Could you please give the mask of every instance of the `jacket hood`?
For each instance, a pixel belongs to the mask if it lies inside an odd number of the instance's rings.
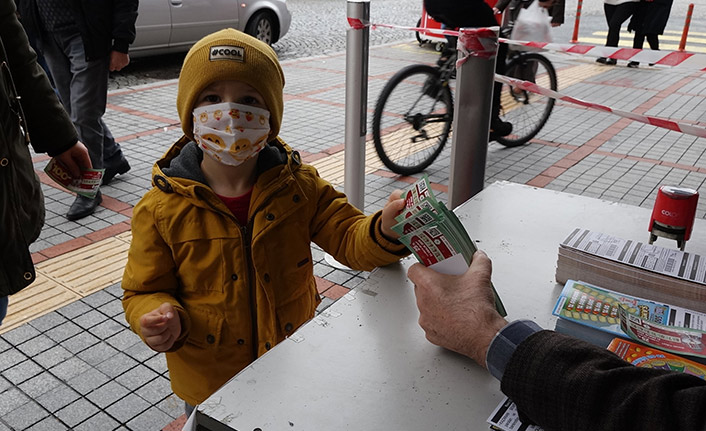
[[[166,193],[175,192],[189,196],[195,196],[199,194],[201,189],[210,189],[200,166],[204,156],[203,152],[196,143],[184,136],[176,142],[154,166],[152,172],[152,179],[155,186]],[[287,144],[279,138],[269,142],[259,153],[257,164],[258,183],[263,175],[270,181],[276,180],[281,175],[287,175],[301,166],[301,160],[298,152],[293,151]],[[269,172],[278,167],[287,169],[274,170],[271,177]]]

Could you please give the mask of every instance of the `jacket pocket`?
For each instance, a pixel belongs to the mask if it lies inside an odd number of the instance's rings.
[[[316,308],[321,301],[320,297],[316,290],[315,283],[308,289],[302,289],[302,293],[297,297],[284,304],[276,306],[277,330],[278,342],[291,335],[303,324],[314,317]]]
[[[229,255],[227,245],[229,241],[219,238],[214,238],[204,233],[204,238],[175,244],[173,250],[176,261],[181,263],[177,270],[185,295],[209,295],[215,292],[224,293],[226,283],[232,283],[232,273],[226,274],[225,258]]]
[[[222,333],[224,318],[216,313],[200,308],[189,308],[187,311],[190,317],[191,323],[190,331],[186,341],[188,343],[204,349],[216,348],[220,345]]]

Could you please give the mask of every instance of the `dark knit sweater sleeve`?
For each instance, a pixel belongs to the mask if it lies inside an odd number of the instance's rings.
[[[691,375],[671,371],[634,367],[609,351],[576,339],[551,331],[542,331],[531,335],[520,344],[507,365],[501,384],[502,391],[515,402],[522,414],[546,430],[619,430],[623,431],[670,430],[706,430],[706,381]]]

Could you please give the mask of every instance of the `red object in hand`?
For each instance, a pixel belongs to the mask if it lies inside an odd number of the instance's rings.
[[[678,246],[683,250],[684,244],[690,237],[695,217],[698,199],[698,191],[689,188],[674,186],[660,186],[651,217],[649,231],[651,232],[649,244],[656,240],[657,235],[677,240]]]

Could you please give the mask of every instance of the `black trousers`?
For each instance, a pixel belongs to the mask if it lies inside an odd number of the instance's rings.
[[[636,32],[633,41],[633,48],[637,49],[641,49],[643,48],[645,37],[647,40],[651,50],[659,50],[659,40],[657,34],[647,34],[640,32]]]
[[[607,25],[608,23],[608,33],[605,47],[617,47],[618,45],[620,34],[621,25],[636,12],[638,4],[639,3],[631,1],[617,5],[604,4],[604,9]]]

